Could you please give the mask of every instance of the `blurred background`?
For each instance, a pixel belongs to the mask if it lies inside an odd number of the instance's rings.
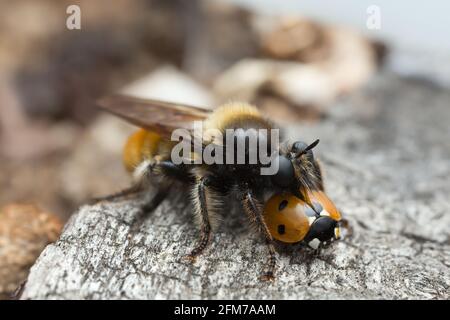
[[[269,116],[286,127],[318,123],[333,116],[335,106],[358,93],[382,72],[406,78],[423,87],[434,86],[447,93],[450,82],[450,25],[447,17],[450,5],[443,1],[423,2],[419,1],[344,1],[331,5],[328,1],[260,0],[207,1],[123,0],[60,0],[0,0],[0,208],[0,260],[7,261],[8,266],[0,264],[0,278],[7,279],[0,286],[0,294],[13,291],[45,244],[55,240],[64,223],[75,209],[93,197],[112,193],[129,184],[129,178],[121,163],[121,148],[134,127],[96,109],[95,100],[104,95],[118,91],[138,96],[211,107],[230,100],[244,100],[255,104]],[[367,119],[376,114],[372,105],[362,98],[360,108],[345,110]],[[69,5],[78,5],[80,28],[67,28],[68,19],[76,22],[76,12],[67,12]],[[34,246],[18,258],[16,252],[25,244]],[[11,277],[12,265],[19,270]],[[353,121],[350,113],[346,121]]]

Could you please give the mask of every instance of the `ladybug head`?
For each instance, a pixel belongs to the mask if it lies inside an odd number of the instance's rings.
[[[329,245],[331,242],[340,238],[340,226],[341,216],[334,204],[324,193],[319,191],[314,193],[312,197],[313,199],[313,206],[310,208],[306,208],[306,212],[309,217],[311,217],[310,228],[303,241],[310,247],[316,249]]]
[[[319,216],[311,225],[309,230],[307,234],[304,239],[308,246],[315,249],[329,245],[333,241],[339,239],[340,233],[339,222],[327,216]]]

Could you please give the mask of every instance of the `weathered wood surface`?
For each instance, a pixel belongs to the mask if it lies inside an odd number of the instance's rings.
[[[167,201],[145,221],[137,234],[128,239],[130,226],[139,213],[137,201],[83,207],[71,218],[59,240],[46,248],[32,269],[22,296],[23,299],[56,298],[118,299],[125,298],[147,299],[246,298],[326,299],[331,298],[450,298],[450,124],[450,92],[420,81],[400,79],[387,73],[373,81],[367,89],[336,105],[329,117],[322,122],[290,129],[292,137],[311,141],[319,136],[321,143],[315,152],[323,160],[327,191],[348,218],[354,230],[354,235],[334,245],[316,258],[297,247],[280,248],[277,278],[273,283],[260,282],[258,278],[265,260],[265,246],[260,238],[247,232],[244,215],[233,214],[223,222],[207,252],[193,266],[180,260],[194,245],[197,236],[187,204],[177,200]]]

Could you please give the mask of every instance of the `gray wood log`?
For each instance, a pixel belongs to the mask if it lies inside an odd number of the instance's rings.
[[[139,200],[83,207],[72,216],[59,240],[46,248],[32,269],[23,293],[22,299],[60,298],[118,299],[123,298],[151,299],[244,298],[274,299],[383,298],[450,298],[450,165],[449,92],[429,84],[397,78],[384,73],[365,90],[336,105],[329,118],[320,123],[291,129],[290,136],[310,141],[318,137],[322,140],[315,153],[322,159],[328,193],[349,220],[355,233],[315,257],[298,247],[280,247],[277,277],[274,283],[261,282],[258,278],[266,258],[266,250],[262,240],[246,229],[244,215],[227,213],[207,252],[193,266],[180,259],[194,246],[198,233],[193,224],[189,205],[175,197],[167,201],[149,217],[134,236],[128,239],[130,226],[138,214]]]

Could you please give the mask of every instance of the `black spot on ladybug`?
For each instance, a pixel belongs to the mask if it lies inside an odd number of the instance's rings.
[[[286,200],[284,200],[280,202],[278,210],[281,211],[288,205],[288,201]]]
[[[278,226],[278,230],[277,230],[280,235],[286,234],[285,233],[285,225],[281,225],[283,224],[279,225]]]

